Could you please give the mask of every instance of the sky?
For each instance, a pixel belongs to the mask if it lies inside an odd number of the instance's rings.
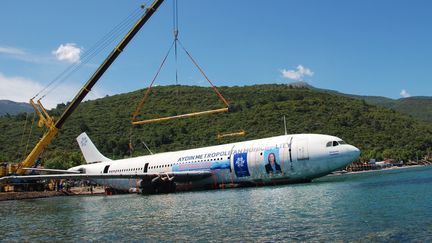
[[[432,0],[271,0],[267,1],[247,0],[178,0],[179,39],[216,86],[238,86],[271,83],[287,83],[304,81],[318,88],[331,89],[350,94],[383,96],[395,99],[412,96],[431,96],[432,86],[432,13]],[[49,108],[72,99],[83,83],[85,83],[116,44],[139,13],[141,4],[145,4],[149,0],[109,1],[96,0],[88,1],[81,0],[69,1],[47,0],[41,1],[3,0],[0,10],[0,98],[25,102],[39,93],[38,99],[44,95],[42,102]],[[173,41],[173,0],[166,0],[100,80],[89,95],[89,99],[128,92],[147,87],[150,83]],[[191,63],[183,50],[179,49],[176,63],[173,50],[169,54],[166,64],[156,80],[155,85],[175,85],[175,71],[177,66],[179,84],[209,86],[208,82]],[[62,73],[68,76],[56,79]],[[77,69],[70,75],[66,72]],[[44,88],[53,81],[53,85]]]

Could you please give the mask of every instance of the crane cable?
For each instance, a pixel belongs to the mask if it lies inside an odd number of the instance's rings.
[[[177,0],[173,0],[173,32],[174,40],[165,56],[156,73],[144,96],[141,100],[137,108],[133,114],[132,120],[135,120],[139,112],[145,101],[148,97],[155,81],[164,65],[174,45],[175,70],[175,82],[176,88],[178,85],[178,49],[177,45],[178,37],[178,5]],[[134,126],[131,126],[129,137],[129,146],[130,154],[131,156],[134,149],[132,142],[133,130]],[[147,149],[151,152],[145,143],[144,144]],[[178,87],[176,90],[178,95]]]
[[[31,99],[33,99],[39,96],[43,99],[44,98],[55,89],[68,78],[91,60],[97,55],[103,51],[112,43],[121,36],[136,19],[140,15],[144,5],[139,8],[135,10],[130,14],[122,21],[112,29],[106,34],[98,41],[87,51],[82,55],[81,60],[83,61],[74,63],[69,66],[52,80],[41,90]],[[57,84],[51,88],[50,87],[55,84]],[[46,93],[42,92],[46,91]]]
[[[34,111],[32,121],[29,132],[27,139],[26,145],[25,147],[25,151],[24,151],[22,160],[24,160],[27,153],[28,148],[32,132],[34,123],[35,122],[36,114]]]
[[[26,113],[26,117],[22,133],[19,145],[19,148],[21,148],[23,144],[24,138],[24,137],[26,130],[28,119],[28,115],[29,117],[28,113]],[[19,154],[19,150],[17,153],[18,158],[20,156]]]
[[[140,111],[149,95],[155,82],[167,59],[173,47],[175,42],[173,42],[170,47],[168,51],[162,61],[156,73],[151,82],[144,95],[136,109],[134,113],[133,114],[132,120],[134,121],[139,114]]]
[[[178,38],[178,5],[177,0],[173,0],[173,33],[174,39],[168,51],[162,61],[157,71],[144,95],[134,113],[133,114],[132,120],[135,120],[148,97],[152,89],[153,85],[164,65],[173,47],[174,47],[175,70],[175,82],[176,88],[178,85],[178,78],[179,80],[178,71],[178,48],[177,44]],[[135,126],[131,126],[130,130],[129,139],[129,146],[130,154],[131,156],[134,149],[132,142],[133,130]],[[143,143],[147,149],[152,153],[145,143]],[[176,91],[178,97],[178,87]]]
[[[179,31],[178,8],[178,4],[177,0],[173,0],[173,29],[174,37],[175,51],[176,75],[176,86],[178,83],[178,63],[177,58],[178,60],[177,47],[177,43],[180,45],[192,62],[210,84],[218,96],[227,107],[229,106],[228,102],[226,100],[207,76],[203,70],[194,59],[192,56],[186,49],[181,42],[178,37]]]
[[[176,87],[178,84],[178,50],[177,46],[179,30],[178,25],[178,5],[177,0],[173,0],[173,26],[174,44],[175,62],[175,75]]]
[[[205,78],[210,84],[211,85],[213,89],[224,104],[225,104],[228,108],[229,104],[225,98],[223,96],[212,82],[208,77],[203,70],[198,64],[192,56],[186,49],[183,45],[179,39],[178,42],[182,48],[185,52],[192,62]]]
[[[122,23],[118,26],[118,30],[112,31],[105,36],[87,52],[83,55],[81,62],[77,62],[70,66],[70,69],[65,72],[60,74],[58,78],[53,80],[54,82],[58,81],[55,86],[48,90],[41,98],[42,99],[44,98],[54,90],[58,88],[62,84],[73,74],[83,67],[83,66],[89,62],[96,56],[100,53],[105,50],[123,34],[129,27],[131,23],[135,22],[133,18],[129,18],[131,19],[126,22]],[[134,17],[136,17],[138,13],[136,13]]]
[[[174,45],[174,41],[170,47],[163,59],[158,69],[149,86],[146,91],[144,96],[141,100],[139,104],[133,114],[132,120],[135,120],[148,97],[152,89],[153,85],[164,65]],[[132,140],[134,126],[131,126],[129,133],[129,142],[128,147],[129,145],[129,151],[131,156],[134,149],[133,147]]]
[[[164,58],[155,75],[144,95],[134,112],[132,116],[132,122],[136,121],[136,119],[140,112],[151,91],[155,81],[159,74],[171,50],[174,45],[175,57],[175,69],[176,87],[178,84],[178,60],[177,62],[178,54],[177,52],[178,48],[178,43],[180,46],[190,59],[191,61],[204,77],[209,83],[221,101],[229,108],[229,104],[227,101],[208,77],[192,56],[186,49],[179,39],[178,36],[179,32],[178,27],[178,5],[177,0],[173,0],[173,29],[174,39],[168,52]]]
[[[91,60],[94,56],[98,54],[103,50],[105,50],[108,45],[113,42],[128,25],[133,22],[136,17],[140,12],[139,9],[133,12],[104,36],[89,49],[89,51],[85,52],[81,58],[84,62],[74,63],[72,64],[55,78],[42,90],[37,94],[34,98],[38,96],[42,92],[44,91],[50,86],[57,81],[61,82],[68,78],[72,74],[78,70],[81,66]],[[57,86],[52,89],[55,89],[58,85]]]
[[[151,1],[149,0],[145,4],[141,5],[140,8],[136,9],[106,34],[95,43],[88,51],[84,52],[80,59],[82,60],[74,63],[70,65],[52,80],[44,87],[32,97],[32,100],[40,96],[39,100],[43,99],[54,90],[68,78],[91,60],[97,55],[103,51],[111,44],[120,37],[123,36],[124,32],[130,28],[130,25],[136,22],[136,19],[142,15],[142,10],[146,11],[145,10],[145,6]],[[35,119],[36,113],[33,114],[32,124],[28,135],[24,153],[22,158],[24,159],[27,152],[32,132],[33,126]],[[23,142],[28,119],[28,115],[27,113],[22,136],[21,135],[20,148]]]

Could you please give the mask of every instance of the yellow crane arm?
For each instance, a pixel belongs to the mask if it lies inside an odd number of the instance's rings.
[[[24,168],[33,166],[35,162],[46,147],[50,144],[52,140],[58,133],[58,131],[62,126],[66,120],[74,111],[96,83],[105,72],[120,54],[145,23],[148,21],[153,14],[163,2],[165,0],[155,0],[150,7],[146,9],[144,13],[115,48],[111,52],[108,56],[77,94],[69,105],[62,114],[58,120],[54,122],[54,118],[50,117],[39,101],[37,106],[32,100],[30,102],[35,109],[40,119],[39,125],[41,126],[45,125],[48,129],[40,140],[35,146],[28,156],[19,164],[15,173],[21,175],[25,172]]]
[[[58,128],[54,126],[54,124],[48,128],[48,130],[40,140],[25,159],[20,163],[19,164],[15,173],[16,174],[22,175],[27,171],[22,168],[32,167],[40,155],[44,150],[51,142],[54,137],[58,134]]]

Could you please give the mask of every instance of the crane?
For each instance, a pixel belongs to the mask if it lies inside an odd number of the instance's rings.
[[[35,103],[33,99],[30,99],[30,103],[35,110],[39,118],[38,126],[41,127],[45,126],[47,130],[39,141],[25,159],[19,163],[13,174],[22,175],[26,172],[25,168],[33,166],[40,155],[56,136],[59,130],[64,124],[65,122],[74,111],[96,83],[110,66],[112,64],[142,27],[150,18],[164,1],[165,0],[155,0],[145,11],[143,15],[138,20],[124,37],[111,52],[108,56],[80,90],[61,115],[59,119],[57,120],[50,116],[39,100],[38,99]]]

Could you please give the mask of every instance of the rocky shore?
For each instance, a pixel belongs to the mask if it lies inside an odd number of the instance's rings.
[[[104,189],[100,187],[93,188],[92,190],[86,187],[73,187],[68,191],[64,190],[58,191],[43,191],[21,192],[4,192],[0,193],[0,201],[11,200],[33,199],[38,198],[43,198],[60,196],[64,196],[87,195],[103,195],[104,193]]]

